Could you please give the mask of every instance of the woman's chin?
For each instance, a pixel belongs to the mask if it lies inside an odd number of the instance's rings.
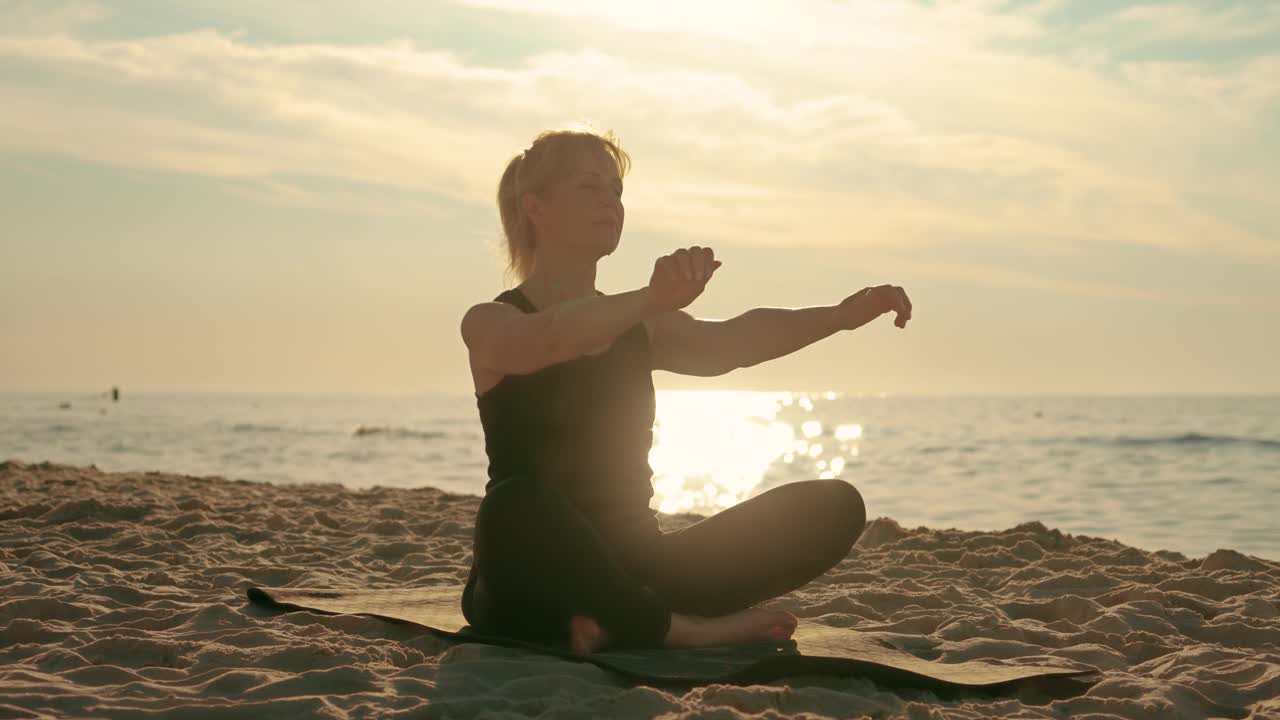
[[[617,233],[610,230],[606,233],[602,233],[598,238],[597,245],[605,255],[611,254],[619,246],[620,238]]]

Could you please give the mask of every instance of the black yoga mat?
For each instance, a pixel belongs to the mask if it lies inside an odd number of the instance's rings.
[[[976,661],[948,663],[925,660],[859,631],[801,621],[790,642],[762,641],[710,648],[680,649],[610,650],[579,657],[559,648],[478,633],[468,626],[460,608],[462,585],[453,584],[409,588],[358,590],[315,588],[248,588],[248,599],[255,604],[286,610],[310,610],[327,614],[362,614],[420,626],[431,633],[463,642],[476,642],[520,648],[598,665],[639,682],[685,684],[762,682],[795,675],[835,675],[864,677],[886,686],[931,689],[1004,689],[1028,680],[1070,680],[1068,693],[1057,687],[1056,696],[1088,689],[1088,677],[1097,671],[1028,665],[1005,665]]]

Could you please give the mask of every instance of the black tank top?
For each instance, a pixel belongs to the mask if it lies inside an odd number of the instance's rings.
[[[556,485],[601,531],[657,527],[656,515],[648,506],[653,494],[648,456],[652,445],[655,404],[649,337],[642,321],[618,336],[605,352],[558,363],[526,375],[507,375],[477,399],[489,463],[486,492],[503,479],[529,477]],[[494,300],[510,303],[531,314],[538,309],[515,287],[500,294]]]

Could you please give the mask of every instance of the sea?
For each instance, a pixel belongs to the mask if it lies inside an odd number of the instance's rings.
[[[840,478],[857,486],[866,501],[869,518],[888,516],[907,527],[1000,530],[1033,520],[1068,533],[1110,538],[1148,550],[1173,550],[1197,558],[1223,547],[1274,560],[1280,553],[1280,396],[923,397],[827,392],[705,391],[659,391],[650,464],[654,471],[653,509],[710,515],[779,485],[812,478]],[[45,461],[97,467],[105,471],[156,471],[284,484],[337,483],[350,488],[432,486],[454,493],[482,495],[488,474],[484,440],[473,395],[142,394],[124,393],[115,401],[107,393],[0,394],[0,460]]]

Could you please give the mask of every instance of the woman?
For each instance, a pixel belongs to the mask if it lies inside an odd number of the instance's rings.
[[[617,249],[623,221],[622,182],[631,161],[612,135],[586,130],[547,131],[509,162],[499,185],[498,201],[512,272],[522,284],[468,310],[460,327],[468,352],[489,460],[489,480],[476,520],[473,561],[461,603],[467,620],[476,630],[555,645],[583,655],[607,647],[690,647],[792,637],[795,616],[752,606],[802,586],[843,560],[864,528],[865,510],[857,489],[840,479],[794,482],[768,491],[679,531],[663,533],[649,504],[653,494],[649,461],[654,415],[653,369],[693,375],[716,375],[794,351],[836,331],[857,327],[892,309],[901,328],[910,316],[910,304],[900,287],[866,288],[836,306],[794,309],[759,308],[725,323],[696,320],[681,310],[699,296],[720,264],[709,247],[682,249],[658,259],[647,287],[608,296],[595,289],[597,262]]]

